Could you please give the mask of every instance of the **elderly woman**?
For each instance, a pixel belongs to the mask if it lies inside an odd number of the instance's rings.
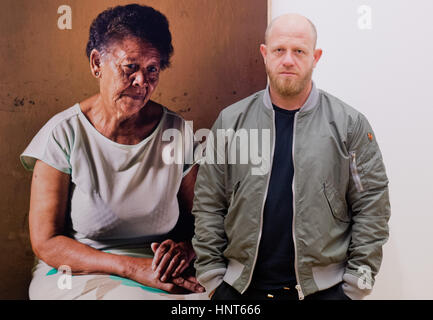
[[[29,291],[30,299],[145,299],[199,297],[200,295],[173,295],[168,293],[198,293],[203,291],[190,270],[195,255],[190,243],[193,222],[190,213],[197,166],[163,162],[163,150],[170,142],[162,138],[165,130],[176,129],[185,134],[188,130],[182,118],[150,99],[158,84],[160,71],[167,68],[173,51],[168,23],[164,15],[148,6],[128,5],[111,8],[103,12],[93,21],[86,50],[92,75],[99,81],[99,93],[61,112],[50,119],[34,138],[21,156],[21,161],[26,168],[33,171],[29,219],[31,243],[38,260]],[[192,144],[185,140],[178,147],[183,154],[189,154]]]

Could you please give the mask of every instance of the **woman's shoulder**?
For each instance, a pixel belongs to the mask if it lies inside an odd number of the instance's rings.
[[[164,113],[165,126],[172,127],[178,127],[182,126],[183,127],[186,121],[180,114],[165,106],[154,101],[151,102],[162,108]]]
[[[52,116],[42,127],[37,133],[34,137],[32,142],[37,141],[42,144],[46,144],[48,140],[53,138],[59,143],[66,144],[70,144],[74,139],[78,127],[77,123],[79,120],[80,106],[78,102],[72,106]]]
[[[52,131],[57,128],[62,126],[63,125],[69,125],[72,119],[77,119],[79,114],[80,108],[78,103],[77,103],[72,106],[56,114],[49,119],[43,127],[44,131]]]
[[[74,120],[79,113],[79,104],[75,104],[75,105],[54,115],[48,121],[33,138],[20,157],[22,164],[28,170],[33,170],[36,160],[41,160],[62,172],[69,174],[71,173],[71,167],[69,161],[72,147],[74,143],[75,132],[74,131],[76,126],[73,124]]]
[[[164,111],[164,112],[168,117],[173,118],[177,118],[183,121],[185,121],[184,120],[181,115],[174,111],[170,108],[154,101],[150,101],[155,105],[161,107]]]

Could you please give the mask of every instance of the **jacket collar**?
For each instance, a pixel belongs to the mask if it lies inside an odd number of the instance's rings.
[[[303,106],[301,107],[299,112],[304,112],[312,110],[316,105],[318,101],[319,97],[319,92],[313,80],[312,84],[312,88],[308,98],[307,99]],[[272,104],[272,102],[270,96],[269,88],[269,84],[268,84],[265,90],[265,92],[263,98],[263,102],[265,106],[269,109],[273,109]]]

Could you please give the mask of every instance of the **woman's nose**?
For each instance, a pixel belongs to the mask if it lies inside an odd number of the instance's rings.
[[[134,75],[134,77],[132,85],[135,87],[147,87],[148,85],[148,80],[146,75],[141,71],[137,71]]]

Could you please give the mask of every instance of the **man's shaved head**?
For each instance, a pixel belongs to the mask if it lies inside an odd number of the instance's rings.
[[[305,98],[312,84],[312,74],[314,69],[322,54],[322,49],[316,49],[317,35],[316,28],[310,20],[303,16],[291,13],[280,16],[274,19],[269,25],[266,31],[265,37],[266,43],[260,46],[260,50],[263,57],[269,80],[271,97],[278,97],[282,98],[281,103],[298,96]]]
[[[266,29],[265,38],[265,44],[267,44],[270,37],[275,26],[277,25],[281,27],[290,29],[296,27],[296,29],[303,28],[309,29],[313,43],[313,49],[317,48],[316,47],[317,41],[317,30],[314,24],[307,18],[301,15],[293,13],[289,13],[277,17],[273,19]]]

